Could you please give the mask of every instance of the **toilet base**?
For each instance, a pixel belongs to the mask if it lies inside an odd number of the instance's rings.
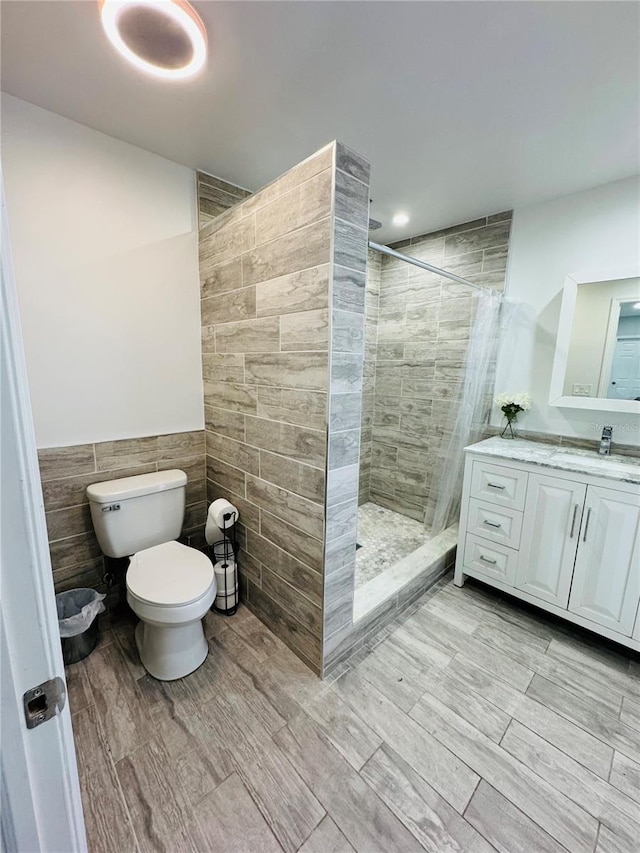
[[[141,662],[148,673],[158,680],[169,681],[185,677],[202,665],[208,655],[208,647],[203,628],[202,618],[193,623],[175,625],[158,625],[140,621],[135,630],[135,639]]]

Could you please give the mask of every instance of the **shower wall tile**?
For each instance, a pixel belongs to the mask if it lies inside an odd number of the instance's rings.
[[[270,241],[322,219],[330,208],[333,177],[331,169],[326,169],[290,190],[256,211],[256,241],[258,245]]]
[[[206,277],[201,277],[201,298],[204,299],[233,291],[242,287],[242,267],[241,258],[233,258],[230,260],[209,268],[208,273]]]
[[[217,352],[238,352],[242,353],[255,352],[272,352],[279,347],[280,324],[278,317],[271,317],[260,319],[253,319],[237,322],[215,323],[215,344]]]
[[[368,181],[364,182],[360,179],[352,176],[338,168],[336,172],[335,191],[335,216],[340,219],[359,227],[368,230],[369,186]]]
[[[368,286],[368,282],[365,274],[336,264],[334,270],[332,306],[334,310],[341,310],[359,313],[363,313],[365,309],[365,300]]]
[[[246,441],[255,447],[275,453],[291,459],[324,469],[326,457],[326,439],[324,431],[307,429],[303,427],[256,417],[247,416],[246,421]]]
[[[204,393],[205,409],[211,404],[220,409],[224,409],[228,412],[235,412],[247,414],[255,414],[257,410],[258,389],[253,386],[217,380],[208,380],[204,378]]]
[[[254,447],[226,436],[207,430],[206,441],[207,453],[218,458],[223,459],[236,468],[254,475],[258,475],[260,468],[260,451]]]
[[[322,505],[304,498],[279,486],[248,474],[246,478],[246,497],[252,503],[278,517],[294,525],[298,529],[317,539],[322,539],[324,528],[324,509]]]
[[[292,424],[303,425],[316,430],[325,429],[327,417],[327,393],[304,390],[269,387],[264,386],[257,389],[257,413],[260,417]]]
[[[249,191],[239,187],[203,172],[196,172],[196,184],[198,204],[198,213],[199,227],[203,226],[250,195]]]
[[[295,558],[287,552],[252,530],[248,530],[246,547],[248,552],[263,565],[269,566],[271,571],[276,574],[290,585],[297,589],[314,604],[321,606],[323,597],[323,576]]]
[[[207,326],[217,323],[246,320],[256,318],[256,287],[248,287],[232,292],[210,297],[202,300],[201,307],[202,324]]]
[[[242,258],[243,280],[245,286],[265,281],[326,263],[330,251],[331,235],[331,218],[328,214],[326,218],[264,244],[259,245],[252,251],[245,253]],[[239,220],[241,225],[244,220]]]
[[[325,471],[267,451],[260,450],[260,478],[318,503],[322,502],[325,492]]]
[[[335,218],[334,247],[334,257],[335,263],[353,270],[366,272],[368,232],[363,227]],[[368,201],[367,203],[367,216],[368,214]]]
[[[370,174],[370,164],[358,154],[341,143],[337,141],[336,146],[336,169],[356,178],[365,184],[369,184]]]
[[[331,433],[358,429],[361,422],[361,403],[363,395],[356,392],[344,394],[333,393],[331,397],[331,408],[329,428]]]
[[[393,258],[382,257],[381,264],[377,337],[372,448],[368,496],[373,502],[421,521],[434,500],[431,493],[437,461],[444,451],[450,428],[450,418],[455,408],[457,382],[464,368],[476,302],[467,286],[457,284]],[[448,269],[474,282],[500,290],[504,288],[511,218],[510,211],[406,240],[401,248],[404,253]]]
[[[363,351],[365,324],[365,317],[361,314],[338,310],[334,310],[332,316],[332,353],[344,352],[349,353],[356,353],[362,356]]]
[[[377,309],[375,283],[370,284],[374,299],[367,292],[365,275],[368,255],[369,165],[353,152],[338,145],[337,158],[333,252],[334,270],[331,306],[332,311],[328,455],[323,632],[324,638],[352,625],[358,493],[364,403],[363,394],[366,341],[366,312]],[[371,384],[373,377],[369,371],[367,381]]]
[[[241,544],[239,560],[241,595],[250,608],[318,673],[322,667],[323,588],[328,401],[329,392],[330,294],[332,274],[333,210],[335,145],[330,145],[205,227],[200,234],[202,291],[203,361],[205,403],[208,501],[222,495],[235,503],[240,513],[238,531]]]
[[[246,354],[245,361],[246,381],[251,384],[259,386],[287,387],[313,391],[325,391],[327,383],[328,357],[325,352],[308,351],[304,352],[282,353]]]
[[[38,454],[53,576],[56,592],[76,587],[89,586],[108,593],[108,603],[116,603],[124,577],[117,577],[115,586],[108,590],[104,581],[105,572],[113,570],[112,561],[106,565],[93,530],[86,490],[87,486],[94,483],[176,468],[187,473],[187,504],[182,534],[183,541],[200,535],[204,524],[205,498],[205,431],[197,431],[54,448],[39,449]]]
[[[236,223],[235,217],[228,216],[221,217],[205,228],[209,233],[208,239],[200,242],[199,258],[201,273],[208,274],[209,268],[236,257],[254,248],[256,244],[255,223],[255,217],[248,217]],[[217,225],[215,229],[211,230],[211,225]]]
[[[327,309],[309,310],[299,313],[292,313],[284,315],[281,319],[281,350],[286,351],[308,351],[312,350],[327,351],[329,344],[329,319]]]
[[[205,429],[212,432],[239,440],[243,441],[245,437],[245,421],[242,413],[205,405],[204,409],[205,413]]]
[[[257,284],[256,290],[257,313],[258,317],[276,316],[310,310],[315,310],[327,308],[329,300],[328,294],[329,282],[329,264],[317,266]]]

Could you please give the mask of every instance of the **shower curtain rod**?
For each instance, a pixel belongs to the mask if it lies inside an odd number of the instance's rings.
[[[403,254],[384,245],[369,241],[368,244],[369,248],[379,252],[396,258],[461,284],[469,286],[480,291],[484,291],[484,288],[450,272],[446,271],[422,261]]]

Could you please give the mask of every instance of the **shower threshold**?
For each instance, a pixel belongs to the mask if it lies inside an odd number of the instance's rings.
[[[407,605],[420,594],[428,589],[453,563],[458,534],[458,527],[457,523],[432,538],[427,539],[424,543],[386,569],[355,589],[353,618],[355,622],[372,616],[374,611],[384,605],[386,610],[395,596],[398,605],[406,598]]]

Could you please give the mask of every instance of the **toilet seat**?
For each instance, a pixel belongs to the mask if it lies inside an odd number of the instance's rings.
[[[157,607],[176,607],[190,605],[207,596],[215,582],[213,566],[209,558],[201,552],[173,540],[140,551],[132,556],[126,575],[126,586],[129,593],[142,603]]]

